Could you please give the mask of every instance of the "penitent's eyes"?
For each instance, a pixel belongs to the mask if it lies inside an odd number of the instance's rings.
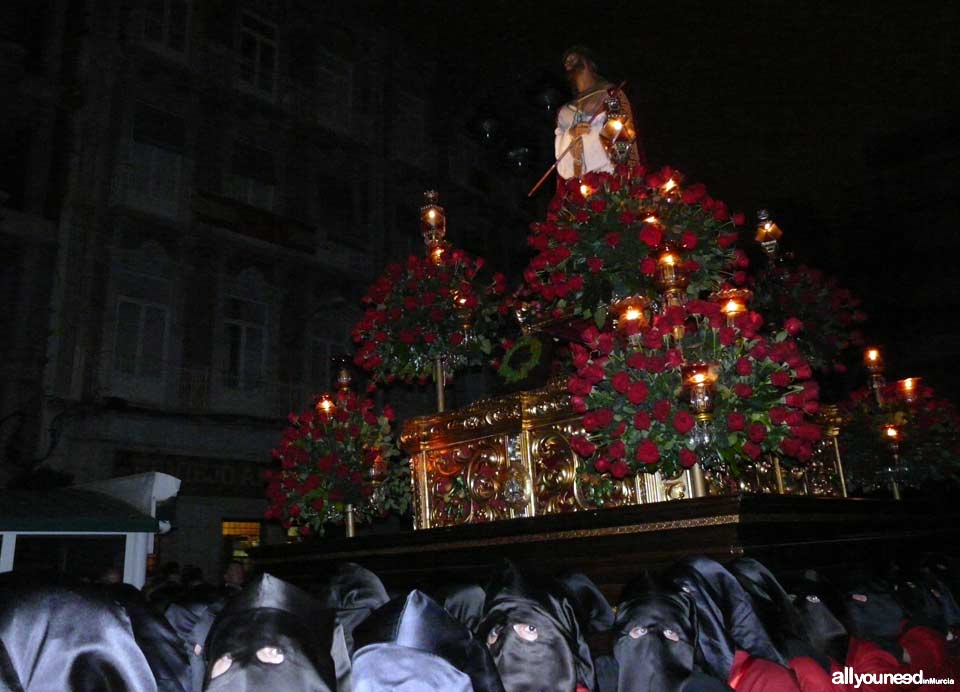
[[[211,680],[216,678],[222,675],[228,671],[232,664],[232,656],[229,654],[225,654],[216,660],[212,665],[210,674]]]
[[[500,626],[493,627],[488,633],[486,640],[488,646],[491,646],[496,643],[499,637]]]
[[[537,628],[535,625],[523,623],[515,623],[512,627],[519,637],[524,640],[530,642],[537,641],[539,634]]]
[[[278,664],[282,663],[284,659],[284,654],[280,648],[272,646],[261,647],[256,653],[256,656],[259,661],[270,664]]]
[[[679,642],[679,636],[674,630],[670,629],[663,629],[663,636],[667,639],[674,642]]]
[[[632,628],[629,632],[629,636],[634,639],[637,639],[641,637],[646,635],[648,632],[647,628],[639,626]]]

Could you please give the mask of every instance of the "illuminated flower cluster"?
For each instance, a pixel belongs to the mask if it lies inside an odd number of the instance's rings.
[[[931,482],[960,484],[960,415],[952,402],[936,396],[932,387],[920,386],[914,398],[906,399],[898,382],[881,387],[880,396],[883,405],[878,405],[874,393],[866,388],[855,390],[841,407],[842,421],[839,440],[844,467],[851,490],[872,492],[889,480],[888,473],[893,467],[893,442],[886,433],[891,426],[896,429],[896,449],[900,462],[899,468],[894,469],[900,482],[916,486]]]
[[[301,535],[322,532],[324,523],[342,521],[346,505],[350,503],[359,522],[368,519],[383,507],[375,507],[371,500],[375,488],[372,476],[373,467],[385,469],[390,458],[398,454],[391,435],[392,408],[386,407],[381,414],[376,414],[372,400],[361,399],[352,391],[340,391],[332,401],[327,411],[320,407],[315,411],[289,415],[289,425],[283,432],[280,444],[272,453],[277,468],[266,471],[268,506],[266,518],[281,521],[285,528],[297,526]]]
[[[785,330],[769,337],[759,333],[764,320],[754,311],[739,315],[730,326],[718,303],[692,299],[683,307],[670,307],[642,334],[642,344],[626,347],[616,335],[591,328],[582,335],[586,346],[572,345],[576,372],[567,382],[574,410],[583,413],[584,434],[573,437],[570,445],[585,462],[580,469],[592,486],[609,489],[609,479],[620,479],[642,472],[660,471],[670,478],[699,460],[705,451],[695,440],[695,427],[700,425],[691,412],[684,394],[681,369],[686,363],[711,362],[717,374],[712,420],[708,423],[713,440],[710,447],[711,458],[737,475],[740,466],[768,452],[802,461],[809,459],[822,432],[809,418],[819,410],[818,385],[811,380],[811,368],[798,349],[797,343]]]
[[[790,316],[800,320],[806,328],[798,339],[802,350],[815,369],[823,371],[832,370],[842,372],[847,369],[842,361],[845,352],[851,348],[858,349],[863,346],[863,336],[858,326],[866,320],[866,314],[860,309],[861,301],[847,289],[840,287],[834,278],[825,276],[820,270],[804,265],[793,267],[786,264],[769,264],[757,277],[755,287],[755,299],[757,306],[772,323],[782,324]]]
[[[736,226],[743,224],[743,214],[730,215],[725,204],[710,197],[702,184],[680,187],[681,175],[669,168],[649,173],[642,167],[618,166],[614,173],[590,173],[580,180],[570,179],[552,202],[545,222],[532,224],[528,243],[537,253],[523,274],[527,284],[541,300],[545,318],[569,314],[593,319],[603,325],[606,304],[612,296],[639,294],[651,295],[655,292],[656,256],[667,245],[679,254],[688,282],[686,293],[693,298],[705,291],[715,291],[725,279],[739,286],[746,281],[747,257],[733,247],[737,239]]]
[[[496,274],[489,285],[481,287],[476,279],[484,264],[483,259],[471,257],[461,250],[444,252],[439,259],[410,256],[405,265],[391,263],[382,276],[373,283],[363,301],[368,308],[351,333],[358,347],[354,362],[370,373],[375,381],[387,383],[399,379],[407,382],[432,376],[436,358],[442,357],[449,368],[479,364],[491,353],[490,333],[507,308],[498,302],[506,287],[505,276]]]

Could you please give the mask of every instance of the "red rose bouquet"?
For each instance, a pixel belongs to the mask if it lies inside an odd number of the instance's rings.
[[[686,293],[692,297],[718,289],[726,278],[736,284],[745,282],[746,257],[733,247],[737,239],[736,225],[744,223],[741,213],[731,217],[725,204],[710,197],[701,183],[680,188],[680,175],[668,167],[648,174],[643,167],[619,166],[613,174],[590,173],[581,180],[570,179],[552,202],[545,222],[532,224],[528,242],[537,253],[524,273],[525,282],[540,300],[541,317],[577,316],[595,320],[601,328],[606,320],[607,302],[617,296],[654,294],[657,257],[662,248],[670,247],[680,258],[687,280]]]
[[[583,434],[574,437],[570,444],[583,461],[581,473],[596,502],[602,502],[612,489],[611,480],[657,470],[671,478],[700,460],[707,465],[720,464],[736,476],[742,466],[769,452],[803,462],[811,456],[822,431],[810,418],[819,408],[817,384],[811,380],[811,368],[786,330],[769,337],[759,333],[763,320],[756,312],[741,314],[730,325],[718,304],[695,299],[682,307],[672,307],[655,319],[637,346],[623,345],[615,335],[590,328],[583,336],[587,347],[571,344],[577,373],[567,383],[574,409],[583,413]],[[712,417],[697,419],[690,410],[684,380],[685,364],[708,363],[714,379]]]
[[[865,387],[855,391],[841,407],[843,422],[838,440],[849,490],[870,493],[875,492],[894,477],[903,484],[917,486],[927,483],[960,483],[960,416],[952,402],[937,397],[932,388],[915,384],[916,391],[911,391],[908,399],[900,382],[881,387],[879,405],[874,393]]]
[[[436,358],[443,358],[446,367],[452,369],[482,363],[491,353],[491,335],[507,309],[499,300],[506,287],[504,275],[498,273],[486,287],[479,284],[477,276],[484,264],[483,259],[471,257],[460,249],[441,254],[439,260],[411,255],[405,265],[393,264],[372,285],[363,301],[368,307],[352,333],[358,348],[354,362],[371,374],[375,381],[390,382],[398,378],[404,381],[432,377]]]
[[[391,476],[389,459],[398,454],[391,435],[392,410],[388,407],[378,416],[370,399],[360,399],[353,391],[341,390],[327,405],[316,410],[288,417],[290,424],[283,432],[280,444],[272,453],[278,468],[267,471],[269,505],[265,517],[283,522],[285,528],[297,526],[301,535],[322,532],[325,523],[342,521],[347,504],[352,505],[356,520],[363,521],[385,509],[401,509],[403,498],[376,496],[377,476]]]
[[[821,371],[834,370],[841,372],[847,370],[842,358],[847,349],[863,347],[863,336],[858,326],[866,320],[866,314],[860,309],[861,301],[848,290],[839,286],[836,280],[826,276],[819,270],[803,265],[793,267],[783,264],[769,264],[757,277],[754,289],[756,307],[772,322],[779,325],[791,317],[798,319],[805,327],[798,339],[801,349],[814,368]]]

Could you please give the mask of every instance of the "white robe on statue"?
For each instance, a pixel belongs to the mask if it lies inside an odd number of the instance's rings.
[[[582,166],[580,176],[592,171],[613,172],[614,166],[607,154],[600,139],[599,134],[606,121],[606,114],[602,113],[591,124],[589,133],[582,135],[582,153],[576,145],[564,156],[557,166],[557,172],[565,180],[576,176],[576,160],[579,156]],[[572,130],[577,124],[590,121],[594,113],[578,109],[578,100],[564,105],[558,112],[557,125],[555,132],[555,157],[559,157],[577,137]]]

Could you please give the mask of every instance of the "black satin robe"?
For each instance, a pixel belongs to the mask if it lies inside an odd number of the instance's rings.
[[[121,607],[99,593],[56,587],[34,588],[0,592],[0,645],[5,649],[8,659],[0,668],[9,668],[16,679],[10,688],[30,692],[65,692],[76,690],[103,692],[156,692],[157,685],[146,657],[137,643],[129,617]]]
[[[322,607],[335,610],[337,622],[342,626],[344,639],[349,652],[354,650],[353,633],[357,626],[367,618],[371,612],[387,603],[390,599],[382,582],[374,573],[355,563],[344,562],[338,564],[334,572],[321,581],[312,591]]]
[[[826,656],[841,665],[846,661],[849,642],[848,632],[838,616],[843,614],[843,596],[828,582],[816,573],[811,571],[800,577],[787,582],[786,587],[812,646],[822,656]]]

